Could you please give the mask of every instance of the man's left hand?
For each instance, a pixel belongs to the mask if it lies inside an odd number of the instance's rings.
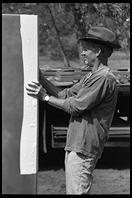
[[[32,81],[32,82],[28,84],[28,87],[26,87],[27,93],[28,95],[41,100],[44,101],[44,99],[47,94],[46,90],[45,90],[39,82],[36,82]]]

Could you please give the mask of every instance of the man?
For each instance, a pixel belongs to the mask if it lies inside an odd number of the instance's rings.
[[[103,27],[92,27],[89,31],[87,37],[79,39],[79,49],[83,60],[86,66],[91,68],[92,71],[86,75],[76,84],[72,87],[57,92],[57,97],[52,96],[46,93],[46,91],[39,82],[35,82],[31,83],[27,88],[27,93],[31,96],[35,97],[48,102],[48,104],[64,110],[65,111],[71,114],[67,135],[67,139],[65,149],[66,152],[65,157],[66,187],[67,194],[88,194],[90,190],[92,183],[92,173],[94,169],[99,158],[100,158],[104,148],[104,145],[108,138],[108,132],[111,124],[115,109],[117,98],[117,93],[116,80],[113,74],[109,68],[107,62],[113,51],[113,49],[120,48],[119,44],[116,40],[114,33],[108,29]],[[45,87],[48,92],[47,86]]]

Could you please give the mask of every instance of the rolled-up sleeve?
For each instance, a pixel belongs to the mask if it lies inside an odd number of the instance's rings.
[[[78,93],[76,97],[70,97],[66,99],[63,105],[64,110],[71,114],[74,113],[82,113],[84,111],[92,108],[101,102],[101,101],[104,97],[106,93],[108,83],[106,77],[103,76],[98,79],[92,84],[89,86],[84,86]]]

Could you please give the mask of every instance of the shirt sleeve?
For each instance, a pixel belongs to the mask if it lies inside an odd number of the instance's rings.
[[[108,85],[106,78],[106,77],[103,76],[102,78],[102,76],[93,83],[89,86],[86,86],[79,91],[76,97],[70,97],[65,100],[63,108],[69,113],[71,114],[74,113],[81,113],[86,110],[90,109],[99,104],[104,97],[106,93]]]
[[[79,91],[82,86],[82,85],[84,78],[84,76],[81,80],[70,88],[67,88],[59,92],[58,95],[59,98],[64,99],[74,96],[76,96],[77,95]]]

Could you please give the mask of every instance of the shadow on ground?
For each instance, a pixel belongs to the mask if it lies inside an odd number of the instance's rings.
[[[101,158],[98,162],[97,166],[98,170],[99,168],[102,169],[108,169],[106,168],[111,169],[109,168],[121,170],[122,169],[126,169],[130,168],[130,149],[128,148],[118,148],[114,147],[116,148],[105,148]]]
[[[129,169],[130,167],[130,149],[128,148],[105,148],[102,155],[101,160],[100,158],[97,164],[96,168],[101,169],[116,169],[120,170],[125,169]],[[39,169],[40,171],[44,170],[48,170],[52,169],[57,170],[61,168],[65,169],[64,168],[64,159],[65,153],[63,149],[57,149],[55,150],[50,152],[50,150],[47,154],[41,153],[41,156],[39,156]]]

